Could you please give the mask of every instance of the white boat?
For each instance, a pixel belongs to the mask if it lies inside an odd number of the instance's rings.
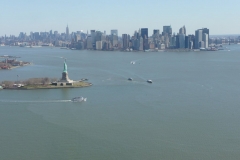
[[[30,48],[38,48],[43,46],[35,46],[37,45],[33,46],[31,44]]]
[[[87,98],[81,97],[75,97],[70,101],[74,102],[78,102],[87,101]]]
[[[200,51],[207,51],[207,49],[205,48],[200,48]]]
[[[131,64],[135,64],[135,61],[131,61]]]
[[[153,83],[152,80],[147,80],[148,83]]]

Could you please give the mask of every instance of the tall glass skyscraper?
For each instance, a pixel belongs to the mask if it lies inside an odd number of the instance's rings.
[[[155,34],[159,35],[159,31],[160,30],[157,29],[153,30],[153,35],[157,35]]]
[[[118,36],[118,30],[111,30],[111,35],[115,35]]]
[[[195,49],[200,49],[201,45],[200,47],[199,42],[203,41],[202,40],[202,30],[200,29],[198,30],[196,30],[195,33]]]
[[[146,38],[148,38],[148,28],[141,28],[141,35],[143,39]]]
[[[179,34],[185,34],[186,36],[186,27],[184,26],[179,29]]]
[[[166,33],[169,35],[172,35],[172,30],[171,26],[163,26],[163,36],[165,32]]]
[[[122,47],[124,50],[128,48],[128,44],[129,40],[128,39],[128,35],[126,34],[122,34],[123,47],[122,45]]]
[[[69,39],[69,28],[67,24],[66,31],[66,39]]]
[[[148,50],[149,49],[148,40],[148,28],[141,28],[141,36],[143,39],[143,50]]]
[[[183,48],[181,49],[185,48],[185,34],[179,34],[179,48]]]
[[[201,47],[208,48],[209,36],[209,29],[205,28],[201,29],[199,29],[195,31],[195,49],[200,49]],[[203,44],[204,42],[204,46]]]

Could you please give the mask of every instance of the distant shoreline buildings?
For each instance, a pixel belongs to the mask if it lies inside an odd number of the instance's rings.
[[[105,30],[104,32],[94,30],[90,30],[90,32],[85,33],[82,31],[71,32],[70,34],[68,24],[66,28],[66,33],[58,33],[58,31],[40,32],[32,32],[28,35],[21,31],[18,37],[11,35],[9,37],[5,36],[0,37],[0,45],[9,45],[26,47],[43,46],[51,46],[68,48],[81,50],[85,49],[92,50],[106,50],[113,51],[111,50],[134,51],[163,50],[168,49],[181,49],[185,50],[202,49],[208,49],[214,44],[235,43],[239,43],[240,39],[240,36],[234,39],[226,38],[210,38],[209,32],[208,28],[197,29],[194,34],[187,34],[186,27],[184,26],[180,28],[178,33],[172,33],[172,26],[163,26],[162,32],[158,29],[154,29],[152,33],[146,28],[141,28],[135,31],[133,35],[126,34],[118,35],[118,30],[116,29],[111,30],[110,35],[107,35]]]

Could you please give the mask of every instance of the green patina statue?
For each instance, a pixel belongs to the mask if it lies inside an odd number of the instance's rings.
[[[64,68],[63,72],[67,73],[67,67],[66,60],[65,58],[64,64]]]

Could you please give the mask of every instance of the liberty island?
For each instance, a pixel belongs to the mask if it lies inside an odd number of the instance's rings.
[[[74,88],[91,86],[93,84],[81,80],[75,81],[69,79],[68,74],[66,60],[65,58],[64,64],[64,68],[62,73],[62,77],[60,80],[52,82],[49,82],[50,79],[48,78],[31,78],[30,80],[26,80],[22,82],[15,82],[18,84],[14,84],[14,82],[8,81],[3,81],[1,87],[4,89],[16,89],[20,90],[33,89],[47,89],[66,88]]]

